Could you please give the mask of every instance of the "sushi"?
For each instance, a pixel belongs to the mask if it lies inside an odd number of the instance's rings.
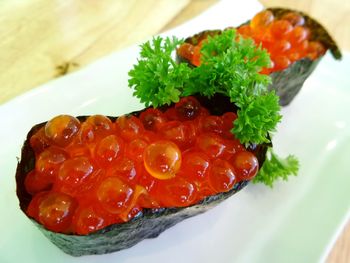
[[[245,38],[251,38],[257,46],[261,46],[269,52],[271,59],[271,64],[262,70],[261,73],[270,75],[272,80],[269,89],[275,90],[280,99],[280,104],[284,106],[288,105],[298,93],[306,80],[314,70],[328,49],[335,59],[341,59],[342,55],[336,43],[329,34],[324,27],[315,20],[304,13],[294,10],[283,8],[268,8],[258,13],[249,21],[241,25],[236,28],[238,34]],[[213,37],[222,33],[222,30],[206,30],[186,39],[184,44],[177,49],[178,61],[186,61],[190,63],[194,66],[198,66],[201,62],[201,43],[209,37]]]
[[[17,194],[20,201],[20,207],[48,238],[65,252],[74,256],[79,256],[87,254],[103,254],[127,248],[146,238],[152,238],[158,236],[162,231],[187,218],[204,212],[242,189],[257,172],[257,159],[260,167],[263,163],[269,144],[252,145],[246,150],[232,138],[227,137],[223,132],[215,131],[223,137],[213,134],[216,128],[211,122],[201,128],[204,132],[197,135],[200,139],[190,144],[200,146],[188,146],[180,144],[178,135],[173,135],[175,129],[180,130],[179,125],[174,129],[176,120],[165,117],[175,108],[171,106],[162,109],[160,116],[168,121],[161,125],[162,135],[153,134],[147,119],[143,119],[142,124],[149,128],[142,135],[143,141],[137,136],[130,133],[119,133],[117,129],[118,123],[125,117],[105,117],[101,116],[79,117],[80,129],[76,131],[75,140],[81,140],[81,134],[85,134],[84,127],[93,120],[95,124],[89,132],[90,136],[101,133],[103,138],[110,138],[112,134],[118,134],[125,143],[125,155],[118,156],[114,161],[112,156],[102,160],[97,157],[101,143],[95,146],[95,140],[87,138],[92,141],[86,144],[95,154],[94,158],[81,149],[79,143],[71,142],[68,147],[60,146],[60,153],[57,152],[57,144],[53,143],[42,144],[38,140],[43,127],[50,128],[50,121],[36,125],[31,129],[23,146],[21,160],[18,166],[16,175],[17,187]],[[170,140],[181,146],[181,156],[189,156],[198,162],[190,167],[198,169],[196,173],[201,173],[197,166],[204,162],[203,178],[193,179],[196,174],[189,168],[176,176],[177,180],[170,180],[177,191],[182,191],[182,196],[156,198],[161,194],[166,195],[163,190],[156,189],[155,184],[164,185],[166,180],[160,180],[152,176],[133,165],[144,161],[138,162],[137,149],[131,145],[138,140],[150,145],[159,141]],[[79,160],[88,156],[95,167],[95,173],[88,174],[92,178],[99,173],[99,179],[94,179],[92,189],[85,190],[90,187],[91,182],[86,181],[75,188],[71,184],[69,188],[59,180],[49,182],[48,185],[38,183],[33,186],[30,176],[43,167],[46,178],[53,172],[59,178],[63,177],[68,180],[62,163],[67,164],[69,160]],[[117,208],[111,206],[101,192],[101,188],[106,187],[108,180],[117,184],[118,178],[133,190],[133,196],[145,197],[134,203],[130,199],[127,207],[117,213]],[[227,114],[233,108],[225,97],[218,96],[211,100],[198,97],[201,102],[210,112],[205,111],[203,116],[197,117],[210,121],[234,117],[233,113]],[[52,224],[52,219],[45,213],[48,209],[43,203],[48,202],[55,203],[52,199],[60,194],[72,196],[80,203],[65,207],[65,215],[55,219],[56,224]],[[231,166],[227,161],[233,158],[232,151],[241,151],[252,156],[253,167],[244,171],[252,170],[251,175],[246,174],[239,178],[237,173],[233,174],[231,170],[240,168]],[[208,171],[214,164],[226,163],[228,173],[233,177],[227,178],[225,182],[210,180]],[[150,114],[155,109],[151,108],[143,111],[130,113],[128,118],[135,117],[139,119],[140,115]],[[122,168],[124,173],[114,171],[116,166],[125,163],[126,159],[132,168]],[[208,143],[209,138],[219,140],[209,147],[201,145],[201,141]],[[194,194],[189,189],[196,183],[199,187]],[[113,122],[115,127],[108,131],[104,128]],[[182,159],[182,163],[191,166],[191,160]],[[137,193],[137,187],[142,187],[143,194]],[[205,150],[197,156],[198,147]],[[40,161],[46,158],[46,164],[41,166]],[[41,206],[37,206],[37,198],[41,199]],[[101,199],[90,198],[93,193]],[[57,161],[56,168],[52,166],[53,160]],[[226,148],[223,152],[214,146]],[[63,199],[67,205],[72,199]],[[221,106],[211,105],[213,100]],[[169,124],[173,128],[164,131]],[[92,206],[95,212],[87,212]],[[98,118],[99,124],[104,123],[104,127],[96,124]],[[151,134],[156,137],[144,139]],[[128,149],[132,149],[134,153],[128,154]],[[64,222],[68,217],[70,226]],[[69,155],[66,160],[60,155]],[[200,119],[193,118],[193,124]],[[50,151],[52,158],[46,157]],[[37,183],[42,179],[35,178]],[[95,208],[102,204],[103,208]],[[81,175],[81,180],[87,175]],[[221,147],[218,142],[224,143]],[[75,214],[70,216],[74,209]],[[191,137],[185,137],[186,141]],[[43,136],[42,140],[48,139]],[[168,195],[173,194],[171,190]],[[187,197],[184,191],[188,192]],[[166,182],[171,187],[170,182]]]
[[[281,118],[277,95],[267,90],[268,76],[260,75],[259,71],[267,63],[265,51],[257,49],[249,42],[237,43],[243,48],[250,51],[250,56],[244,55],[237,49],[229,49],[228,57],[217,57],[203,66],[192,68],[187,63],[178,63],[171,57],[180,43],[175,37],[163,39],[159,36],[141,46],[140,59],[129,72],[129,86],[134,89],[134,93],[147,107],[143,110],[116,117],[99,115],[75,117],[68,115],[59,115],[46,122],[35,125],[28,133],[16,171],[17,194],[21,210],[43,233],[50,240],[66,253],[75,256],[109,253],[131,247],[144,239],[157,237],[163,231],[187,218],[204,212],[238,192],[251,181],[265,182],[271,186],[273,180],[297,174],[297,161],[289,155],[286,162],[276,164],[277,158],[268,158],[272,150],[271,135]],[[234,77],[218,67],[213,67],[211,63],[217,63],[228,58],[235,59],[238,63],[230,65],[224,69],[239,67],[241,77]],[[231,39],[233,31],[221,35],[220,41]],[[213,76],[218,83],[212,81]]]

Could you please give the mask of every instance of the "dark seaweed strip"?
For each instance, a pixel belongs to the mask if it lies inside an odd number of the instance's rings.
[[[200,41],[209,37],[209,36],[214,37],[212,36],[220,35],[222,31],[223,30],[205,30],[185,39],[185,42],[193,45],[197,45]]]
[[[268,86],[269,90],[275,90],[276,94],[280,97],[280,102],[279,100],[280,105],[285,106],[289,104],[301,89],[305,81],[311,74],[314,70],[318,64],[321,58],[314,60],[306,59],[302,59],[294,63],[289,67],[284,70],[280,71],[273,72],[269,75],[272,79],[272,83]]]
[[[233,189],[228,192],[207,197],[197,204],[184,208],[145,209],[132,220],[126,223],[112,225],[96,232],[85,236],[79,235],[65,234],[57,233],[47,230],[43,226],[32,219],[31,220],[49,240],[61,249],[66,253],[75,256],[79,256],[91,254],[102,254],[117,251],[128,248],[147,238],[155,238],[162,232],[185,219],[202,213],[213,207],[222,201],[233,195],[247,185],[249,181],[244,181],[234,185]],[[31,195],[26,192],[24,185],[24,181],[26,174],[34,168],[35,162],[35,156],[29,142],[30,137],[37,131],[47,123],[44,122],[33,127],[29,132],[22,148],[21,160],[18,164],[16,173],[17,193],[21,210],[25,213],[31,199]],[[230,103],[228,98],[221,95],[216,95],[211,99],[199,96],[197,98],[201,104],[210,110],[211,114],[217,115],[221,115],[225,112],[231,111],[235,111],[235,106]],[[264,144],[260,145],[250,145],[249,150],[255,153],[261,166],[264,162],[267,149],[272,144]],[[77,118],[83,122],[88,116],[81,116]],[[142,111],[129,113],[138,116]],[[113,122],[118,117],[110,117]],[[161,109],[166,111],[166,106]]]

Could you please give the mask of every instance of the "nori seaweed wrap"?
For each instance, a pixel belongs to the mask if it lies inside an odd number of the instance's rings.
[[[204,212],[226,199],[240,190],[248,184],[248,181],[242,181],[235,184],[230,191],[206,197],[206,198],[198,203],[188,207],[176,208],[145,209],[129,222],[111,225],[88,235],[79,235],[58,233],[48,230],[33,219],[29,217],[32,222],[38,227],[47,238],[66,253],[75,256],[110,253],[116,251],[128,248],[147,238],[156,238],[160,233],[185,219]],[[33,150],[30,145],[29,140],[33,134],[47,123],[41,123],[34,126],[29,132],[22,148],[21,158],[18,164],[16,174],[17,194],[19,201],[20,208],[25,214],[32,197],[27,191],[24,183],[26,174],[34,168],[35,164],[35,155]],[[227,97],[220,95],[216,95],[210,100],[204,97],[197,96],[196,98],[214,115],[219,115],[236,108],[229,101]],[[267,143],[259,145],[249,145],[248,150],[254,153],[258,159],[260,168],[265,160],[267,148],[272,145]],[[86,115],[77,118],[81,121],[87,119]],[[130,113],[138,117],[142,111]],[[117,117],[110,117],[114,121]],[[164,106],[162,110],[167,109]]]
[[[306,80],[314,70],[322,58],[324,56],[321,56],[313,60],[309,58],[305,57],[296,61],[288,66],[286,69],[272,72],[270,75],[272,81],[269,87],[270,90],[275,90],[277,95],[280,97],[280,105],[285,106],[290,103],[300,90]],[[330,51],[333,57],[338,60],[342,57],[341,53],[336,43],[324,27],[318,22],[303,12],[285,8],[269,8],[265,10],[271,11],[275,18],[279,19],[289,12],[293,12],[302,16],[305,21],[304,25],[311,30],[309,38],[310,41],[319,41],[326,49]],[[196,45],[202,40],[210,36],[214,36],[220,34],[223,30],[206,30],[185,39],[185,43]],[[177,58],[179,62],[183,62],[192,63],[187,59],[180,56],[178,51],[177,53]],[[247,21],[240,26],[251,23]],[[233,27],[229,27],[230,30]]]

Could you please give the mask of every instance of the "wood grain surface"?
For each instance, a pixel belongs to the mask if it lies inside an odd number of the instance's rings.
[[[184,8],[189,4],[190,0],[169,0],[165,1],[153,0],[110,0],[88,1],[84,0],[66,1],[37,0],[19,1],[8,0],[0,2],[0,78],[1,87],[0,104],[32,88],[70,71],[75,70],[94,61],[98,58],[109,54],[114,51],[133,44],[159,32]]]
[[[77,0],[73,1],[33,0],[1,0],[0,8],[0,105],[21,94],[43,83],[83,67],[101,57],[135,43],[138,43],[151,36],[165,31],[185,22],[215,4],[219,0],[103,0],[95,1]],[[322,22],[336,40],[343,51],[350,51],[350,0],[259,0],[264,6],[287,7],[302,10]],[[327,263],[341,263],[350,262],[350,222],[348,222],[326,260]]]

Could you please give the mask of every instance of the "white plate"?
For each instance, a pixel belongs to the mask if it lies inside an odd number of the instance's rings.
[[[74,258],[63,253],[44,237],[20,211],[15,193],[15,180],[16,158],[20,153],[20,147],[29,129],[35,124],[62,113],[77,115],[96,114],[119,115],[142,107],[132,95],[131,90],[127,88],[127,73],[136,59],[139,48],[135,46],[105,58],[82,70],[51,82],[19,97],[0,107],[1,130],[0,165],[1,169],[0,182],[0,234],[0,262],[205,262],[316,262],[323,259],[341,226],[349,216],[350,182],[348,159],[350,155],[350,81],[349,77],[350,55],[346,55],[342,62],[337,62],[327,55],[319,65],[290,106],[283,109],[284,118],[274,139],[275,147],[280,154],[294,153],[299,157],[301,164],[300,175],[287,182],[278,182],[272,190],[262,185],[250,185],[239,193],[205,214],[186,220],[163,233],[156,239],[146,240],[129,249],[106,255]],[[184,36],[209,28],[222,28],[228,25],[236,25],[250,17],[262,7],[257,2],[250,0],[239,6],[232,7],[231,1],[224,1],[193,21],[168,33]]]

